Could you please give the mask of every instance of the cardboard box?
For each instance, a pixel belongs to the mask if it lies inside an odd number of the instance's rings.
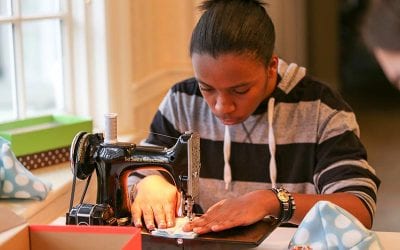
[[[88,118],[64,115],[50,115],[40,117],[32,118],[5,123],[0,124],[0,136],[11,142],[11,148],[18,159],[26,168],[30,169],[53,165],[69,160],[69,148],[75,135],[80,131],[92,132],[92,120]]]
[[[5,208],[0,208],[0,249],[3,250],[55,250],[59,249],[61,250],[80,249],[84,250],[93,249],[142,249],[142,245],[141,230],[134,227],[96,226],[75,226],[71,225],[67,226],[57,225],[29,225],[20,217],[10,210]]]
[[[5,250],[12,250],[16,249],[25,250],[72,250],[104,249],[111,250],[130,249],[134,250],[138,249],[142,249],[141,242],[141,236],[140,229],[132,227],[93,226],[67,226],[45,225],[26,225],[16,229],[14,235],[5,242],[0,245],[0,249]]]
[[[157,249],[172,250],[181,250],[185,249],[198,250],[209,249],[230,250],[249,249],[257,247],[279,224],[276,220],[270,221],[260,221],[250,226],[231,229],[216,233],[210,233],[199,236],[194,239],[179,239],[159,237],[151,235],[148,231],[129,226],[87,226],[63,225],[65,220],[57,221],[57,225],[28,225],[23,219],[7,208],[0,207],[0,250],[12,250],[16,249],[21,250],[74,249],[134,249],[159,250]]]

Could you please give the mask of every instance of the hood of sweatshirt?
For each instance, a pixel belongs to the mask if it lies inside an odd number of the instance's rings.
[[[288,64],[284,60],[279,59],[278,66],[278,73],[280,81],[278,82],[277,87],[281,89],[284,93],[289,93],[300,80],[304,77],[306,73],[306,69],[303,67],[301,67],[294,63]],[[271,156],[270,158],[269,167],[268,165],[271,181],[272,187],[275,188],[276,186],[277,169],[275,157],[276,145],[273,127],[275,104],[275,98],[271,95],[268,99],[267,117],[268,121],[268,140],[269,152]],[[231,168],[230,164],[231,144],[231,138],[228,124],[225,127],[223,148],[224,158],[224,171],[223,175],[225,184],[225,189],[229,190],[232,179]]]

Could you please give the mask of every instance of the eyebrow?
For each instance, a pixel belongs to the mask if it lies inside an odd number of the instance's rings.
[[[250,84],[252,83],[246,83],[242,82],[244,83],[240,83],[234,86],[228,87],[231,89],[237,88],[249,85]],[[205,86],[208,87],[212,88],[214,87],[206,83],[201,80],[196,78],[196,81],[201,84],[203,85],[207,85]]]

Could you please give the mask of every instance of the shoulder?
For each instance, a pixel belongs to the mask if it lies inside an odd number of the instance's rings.
[[[179,82],[175,84],[171,87],[171,92],[175,94],[184,94],[192,96],[201,96],[200,89],[199,91],[198,85],[196,79],[192,77]]]
[[[172,86],[167,94],[164,98],[159,107],[159,111],[164,115],[168,117],[179,117],[181,123],[183,118],[191,120],[195,114],[199,114],[201,112],[205,113],[208,112],[208,107],[198,87],[197,81],[193,78],[189,78],[177,83]]]
[[[319,80],[314,77],[309,75],[305,75],[296,85],[290,92],[282,96],[283,102],[315,102],[322,103],[334,109],[339,110],[352,111],[350,106],[341,95],[338,91],[324,82]]]

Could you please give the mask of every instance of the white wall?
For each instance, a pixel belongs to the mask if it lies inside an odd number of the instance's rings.
[[[275,25],[276,33],[276,53],[281,57],[288,62],[294,62],[302,66],[307,66],[308,61],[307,54],[307,43],[306,36],[307,32],[306,13],[306,0],[271,0],[266,2],[270,4],[266,8],[272,19]]]

